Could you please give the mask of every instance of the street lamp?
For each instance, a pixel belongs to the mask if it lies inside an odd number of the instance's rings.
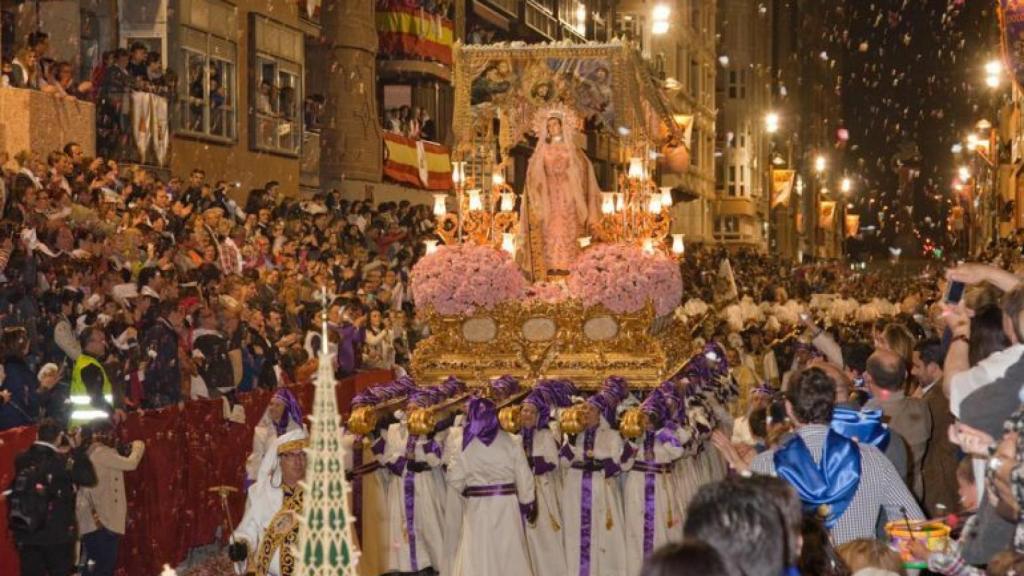
[[[666,4],[659,4],[654,7],[652,14],[652,24],[651,33],[655,35],[663,35],[669,31],[670,23],[671,8]]]
[[[970,169],[966,166],[961,166],[958,170],[958,174],[960,181],[964,182],[968,181],[970,177]]]
[[[1003,71],[1003,65],[1001,61],[997,59],[993,59],[986,63],[985,67],[986,79],[986,85],[991,88],[998,88],[1001,82]]]
[[[765,129],[769,134],[773,134],[777,132],[779,128],[779,115],[774,112],[769,112],[765,117]]]
[[[824,155],[820,154],[815,158],[814,168],[816,172],[820,174],[824,172],[826,168],[827,161]]]
[[[977,147],[979,142],[978,137],[975,133],[969,133],[967,136],[967,142],[966,146],[969,151],[974,151]]]
[[[840,189],[844,194],[848,194],[852,189],[852,183],[851,178],[845,177],[841,180]]]

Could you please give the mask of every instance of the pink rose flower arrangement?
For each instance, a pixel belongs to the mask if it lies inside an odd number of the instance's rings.
[[[601,244],[592,247],[581,254],[572,267],[568,280],[568,287],[573,296],[580,299],[586,307],[602,304],[613,313],[632,313],[643,309],[648,301],[652,301],[657,315],[662,316],[673,312],[680,303],[682,294],[682,277],[677,261],[661,253],[647,254],[637,246],[622,244]]]
[[[483,246],[464,244],[453,246],[441,246],[432,254],[424,256],[413,268],[410,276],[412,293],[417,306],[431,307],[438,313],[444,315],[472,314],[478,309],[490,309],[501,303],[521,299],[525,296],[527,282],[514,261],[506,252]]]

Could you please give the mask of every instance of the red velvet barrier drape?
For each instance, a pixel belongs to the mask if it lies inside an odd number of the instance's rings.
[[[222,484],[240,489],[229,498],[231,517],[237,524],[244,509],[243,481],[245,460],[251,450],[252,432],[268,402],[272,392],[255,391],[240,397],[246,413],[246,424],[235,424],[224,420],[222,400],[191,401],[183,409],[176,406],[154,411],[131,414],[121,428],[125,440],[141,439],[146,442],[146,453],[138,469],[125,475],[128,503],[128,521],[119,559],[119,574],[137,576],[158,575],[163,564],[175,565],[183,561],[190,548],[212,543],[218,526],[226,524],[219,496],[208,489]],[[0,432],[0,490],[6,490],[12,480],[14,459],[35,440],[35,428],[26,427]],[[347,413],[353,394],[371,385],[392,379],[389,371],[365,372],[341,381],[336,388],[339,411]],[[12,537],[6,526],[6,503],[0,497],[0,575],[19,574],[19,564]],[[312,410],[313,386],[309,384],[292,388],[307,414]]]

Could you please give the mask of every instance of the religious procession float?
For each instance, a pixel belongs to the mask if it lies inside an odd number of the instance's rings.
[[[680,370],[691,354],[689,330],[672,315],[680,302],[683,287],[678,261],[684,250],[682,234],[671,234],[672,190],[654,185],[654,171],[683,171],[688,163],[685,118],[672,113],[635,52],[624,44],[500,45],[459,47],[456,56],[454,193],[435,195],[438,241],[429,243],[428,253],[412,271],[411,290],[432,335],[416,348],[412,373],[420,383],[437,382],[451,375],[468,382],[482,382],[506,374],[528,383],[542,378],[570,380],[582,389],[596,389],[608,375],[622,376],[635,388],[653,388]],[[596,139],[612,161],[602,167],[607,190],[599,186],[595,168],[583,150],[587,134]],[[528,159],[515,153],[532,147]]]

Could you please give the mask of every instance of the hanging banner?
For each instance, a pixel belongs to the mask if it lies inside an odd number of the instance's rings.
[[[772,170],[772,183],[770,207],[773,209],[778,206],[788,206],[792,192],[795,178],[795,170]]]
[[[845,217],[845,229],[847,237],[855,237],[859,235],[860,219],[860,214],[847,214]]]
[[[821,201],[819,208],[819,227],[828,231],[834,230],[836,206],[836,201]]]
[[[1013,79],[1018,85],[1024,84],[1024,0],[999,0],[999,10],[1002,46],[1006,62]]]
[[[393,180],[419,188],[430,190],[448,190],[451,186],[451,165],[449,152],[447,148],[436,143],[415,140],[390,132],[383,132],[385,148],[384,175]]]
[[[453,64],[454,23],[443,14],[435,13],[425,7],[426,3],[420,4],[392,0],[377,3],[375,17],[380,49],[383,54],[393,58],[407,58],[417,60],[432,60],[448,66]]]

